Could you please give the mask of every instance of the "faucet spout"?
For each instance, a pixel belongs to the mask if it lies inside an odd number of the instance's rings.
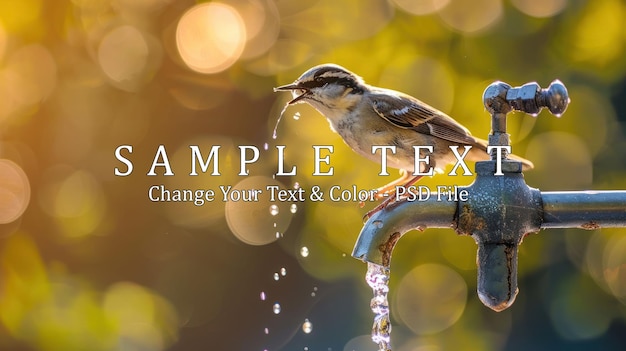
[[[389,268],[393,248],[402,235],[413,229],[422,231],[428,228],[453,228],[457,209],[457,202],[442,199],[435,193],[422,201],[409,201],[405,199],[394,203],[372,215],[361,230],[352,253],[352,257],[368,262],[380,265]]]

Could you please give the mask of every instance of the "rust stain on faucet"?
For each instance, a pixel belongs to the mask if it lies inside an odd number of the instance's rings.
[[[583,223],[580,227],[581,229],[590,230],[594,230],[599,229],[601,228],[600,224],[594,221],[588,221],[590,222]]]
[[[395,232],[389,236],[388,240],[381,244],[378,248],[382,254],[382,262],[383,266],[388,267],[390,266],[391,257],[393,249],[400,238],[402,236],[400,232]]]
[[[472,235],[474,230],[484,230],[486,227],[485,219],[481,217],[477,217],[469,204],[464,204],[462,208],[461,212],[458,217],[458,225],[456,229],[457,234],[464,235]]]

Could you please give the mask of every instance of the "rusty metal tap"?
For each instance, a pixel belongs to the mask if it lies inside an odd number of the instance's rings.
[[[510,151],[509,136],[506,132],[506,118],[510,111],[521,111],[536,116],[543,107],[559,118],[565,111],[569,102],[567,90],[560,81],[556,80],[546,89],[541,89],[537,83],[529,83],[519,87],[512,87],[502,82],[496,82],[487,87],[483,95],[483,101],[492,119],[492,131],[488,137],[491,160],[476,163],[476,180],[470,185],[458,189],[468,193],[467,198],[451,201],[444,198],[441,202],[436,194],[425,201],[411,201],[401,200],[374,214],[363,227],[355,245],[352,256],[365,261],[389,267],[393,249],[402,235],[413,229],[424,230],[428,228],[453,228],[458,234],[472,236],[478,245],[477,263],[478,269],[477,295],[486,306],[496,311],[501,311],[512,305],[518,293],[517,276],[517,262],[518,248],[525,236],[545,228],[567,228],[598,229],[604,227],[626,227],[626,191],[586,191],[542,192],[527,185],[524,180],[521,163],[507,158]]]

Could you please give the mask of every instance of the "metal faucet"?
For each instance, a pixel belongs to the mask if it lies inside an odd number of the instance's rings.
[[[520,111],[536,116],[543,107],[559,118],[564,113],[569,103],[567,89],[560,81],[554,80],[547,89],[541,89],[537,83],[528,83],[520,87],[514,87],[502,82],[496,82],[487,87],[483,95],[483,102],[492,119],[492,130],[488,138],[491,160],[478,162],[475,166],[476,178],[471,185],[459,188],[458,192],[467,191],[468,197],[453,200],[435,194],[422,201],[399,200],[371,216],[362,228],[351,256],[367,262],[389,267],[394,246],[405,233],[414,229],[422,231],[428,228],[452,228],[460,235],[472,235],[478,246],[477,260],[478,272],[477,293],[483,304],[496,311],[502,311],[512,305],[518,293],[517,276],[517,264],[518,248],[525,236],[549,228],[579,228],[589,230],[611,227],[626,227],[626,191],[578,191],[542,192],[527,185],[524,180],[521,162],[507,159],[507,154],[510,150],[509,136],[506,132],[506,117],[509,112]]]

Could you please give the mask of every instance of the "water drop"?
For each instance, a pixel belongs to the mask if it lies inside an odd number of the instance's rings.
[[[266,326],[266,328],[264,328],[264,332],[266,335],[269,334],[269,330]]]
[[[280,273],[283,277],[286,276],[287,272],[286,267],[285,269],[284,267],[280,269]]]
[[[300,255],[303,257],[308,257],[309,253],[309,249],[305,246],[303,246],[300,250]]]
[[[275,281],[277,281],[281,278],[280,277],[278,273],[274,273],[274,274],[273,276]]]
[[[271,215],[274,216],[275,216],[279,214],[279,208],[276,204],[272,204],[269,209]]]
[[[315,297],[316,295],[316,293],[315,292],[311,292],[311,297]]]
[[[299,182],[295,182],[293,186],[294,189],[299,189],[300,187],[300,186]]]
[[[277,239],[281,238],[282,236],[283,235],[279,232],[276,232],[275,235]]]
[[[378,228],[382,228],[383,226],[383,221],[379,220],[376,220],[371,223]]]
[[[260,294],[260,298],[263,302],[264,301],[266,300],[266,296],[265,292],[262,291]]]
[[[302,325],[302,329],[304,333],[308,334],[312,332],[313,326],[311,322],[307,319],[306,318],[304,322]]]
[[[300,113],[301,112],[296,112],[295,114],[294,112],[293,119],[295,120],[299,120],[301,116]]]
[[[273,306],[273,310],[274,314],[279,314],[281,311],[281,307],[279,303],[275,303]]]
[[[297,211],[297,206],[294,202],[294,204],[291,204],[290,208],[290,212],[293,214],[295,214]]]
[[[264,143],[264,150],[268,150],[269,148],[269,147],[268,143]]]

